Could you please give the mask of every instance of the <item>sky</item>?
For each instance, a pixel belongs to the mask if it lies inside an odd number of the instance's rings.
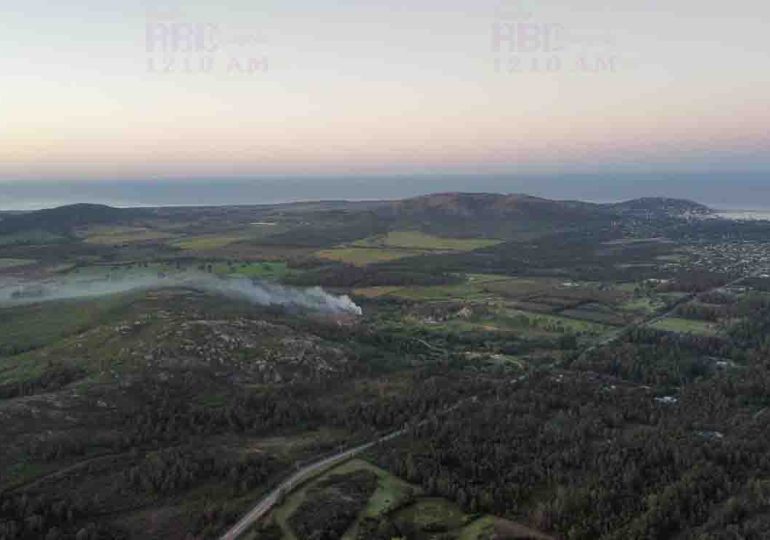
[[[234,178],[270,176],[421,174],[559,174],[747,171],[770,172],[770,2],[755,0],[708,2],[689,0],[554,0],[501,2],[478,0],[199,0],[142,3],[113,0],[1,0],[0,182],[71,180]]]

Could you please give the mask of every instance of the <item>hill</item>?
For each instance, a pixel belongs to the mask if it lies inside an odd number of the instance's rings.
[[[439,193],[397,201],[385,210],[401,227],[418,227],[435,233],[461,236],[481,234],[507,238],[518,233],[535,232],[547,229],[562,229],[599,221],[606,221],[598,204],[569,201],[557,201],[524,195],[481,193]]]
[[[396,207],[398,212],[410,214],[419,213],[449,215],[457,217],[479,217],[492,215],[496,217],[537,217],[562,215],[566,211],[571,217],[595,210],[597,206],[590,203],[567,201],[558,201],[517,194],[467,193],[439,193],[398,201]]]
[[[0,218],[0,234],[10,234],[33,230],[61,234],[70,233],[74,228],[91,225],[123,223],[142,216],[146,213],[139,209],[119,209],[104,205],[92,204],[74,204],[50,209],[46,209],[27,213],[8,215]]]
[[[689,200],[654,197],[641,198],[614,204],[607,205],[611,211],[617,212],[621,214],[642,216],[663,217],[701,217],[715,214],[712,209],[704,205]]]
[[[682,218],[708,215],[714,212],[707,207],[687,200],[659,198],[646,198],[611,204],[600,204],[575,201],[559,201],[518,194],[468,193],[438,193],[397,201],[380,210],[379,214],[395,222],[397,227],[416,227],[433,233],[454,236],[484,235],[504,238],[533,233],[602,227],[620,219],[636,219],[640,217],[671,218]]]
[[[714,213],[709,207],[690,200],[659,197],[640,198],[617,203],[604,204],[575,201],[552,200],[523,194],[467,193],[433,193],[432,194],[396,201],[393,206],[396,212],[402,215],[413,215],[417,214],[471,218],[484,217],[509,218],[529,218],[542,219],[550,217],[556,220],[570,220],[599,212],[606,213],[650,212],[674,215],[706,215]]]

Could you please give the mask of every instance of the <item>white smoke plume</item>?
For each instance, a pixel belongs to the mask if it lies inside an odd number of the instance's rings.
[[[81,280],[64,279],[40,281],[19,281],[12,283],[0,283],[0,305],[21,305],[49,301],[95,297],[127,292],[144,290],[185,287],[234,298],[244,299],[258,305],[267,306],[273,305],[305,309],[325,313],[362,315],[362,310],[346,295],[339,296],[330,294],[320,287],[304,288],[296,288],[262,281],[236,277],[218,277],[201,273],[191,274],[185,273],[166,277],[148,275],[115,279]]]
[[[290,287],[263,281],[254,281],[244,278],[208,278],[210,279],[194,280],[189,286],[228,296],[244,298],[260,305],[275,305],[299,307],[321,312],[334,313],[348,313],[362,316],[362,310],[346,295],[337,296],[327,293],[322,287],[302,288]]]

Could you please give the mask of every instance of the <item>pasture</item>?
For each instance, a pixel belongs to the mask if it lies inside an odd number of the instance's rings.
[[[667,317],[654,323],[649,327],[659,330],[678,333],[691,334],[707,336],[713,336],[719,333],[718,327],[714,324],[703,321],[673,317]]]
[[[242,277],[277,281],[292,273],[286,262],[278,262],[264,261],[262,262],[219,262],[212,264],[212,272],[218,275],[225,275],[233,277]]]
[[[89,230],[85,238],[85,242],[89,244],[111,246],[117,246],[127,244],[160,241],[164,241],[175,237],[176,235],[170,233],[143,227],[100,227]]]
[[[250,238],[242,234],[223,234],[221,235],[208,235],[189,237],[171,242],[171,246],[187,251],[203,251],[216,249]]]
[[[315,256],[320,259],[340,262],[357,266],[365,266],[372,264],[392,261],[408,257],[420,255],[419,251],[396,249],[389,249],[358,247],[337,247],[316,252]]]
[[[117,295],[112,297],[94,300],[50,302],[0,309],[0,382],[21,381],[44,367],[42,364],[50,361],[42,358],[40,363],[28,362],[20,357],[2,359],[8,357],[50,345],[69,336],[83,332],[97,325],[113,319],[118,313],[130,303],[130,297],[126,295]]]
[[[427,234],[417,231],[394,231],[386,234],[370,237],[316,252],[315,256],[320,259],[340,262],[357,266],[363,266],[379,263],[383,263],[426,254],[441,253],[468,252],[498,244],[499,240],[479,238],[462,239],[458,238],[445,238]]]
[[[64,241],[67,239],[63,236],[40,230],[29,230],[29,231],[0,235],[0,246],[26,245],[41,244],[50,244]]]
[[[400,249],[434,251],[471,251],[499,244],[500,240],[480,238],[444,238],[416,231],[392,231],[385,235],[377,236],[357,241],[352,246],[365,247],[396,248]]]
[[[281,505],[274,509],[268,518],[280,527],[283,540],[300,540],[291,528],[290,519],[294,513],[306,499],[312,487],[334,475],[343,475],[361,471],[369,471],[377,476],[378,484],[366,505],[342,536],[342,540],[357,540],[363,532],[362,528],[364,521],[387,519],[396,525],[400,531],[409,534],[408,538],[431,539],[439,531],[443,531],[441,538],[456,540],[480,540],[497,526],[499,519],[493,516],[480,516],[465,514],[455,503],[443,498],[425,496],[419,486],[413,485],[370,463],[361,459],[355,459],[336,467],[304,485],[285,499]]]

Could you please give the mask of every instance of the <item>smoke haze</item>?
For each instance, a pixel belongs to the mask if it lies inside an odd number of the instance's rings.
[[[362,315],[362,310],[346,295],[337,296],[328,293],[320,287],[306,288],[297,288],[243,278],[221,278],[204,274],[162,277],[149,275],[114,280],[110,279],[84,281],[64,280],[28,281],[0,284],[0,305],[22,305],[49,301],[95,297],[134,291],[180,287],[191,288],[232,298],[246,300],[261,306],[280,306],[306,309],[325,313]]]

